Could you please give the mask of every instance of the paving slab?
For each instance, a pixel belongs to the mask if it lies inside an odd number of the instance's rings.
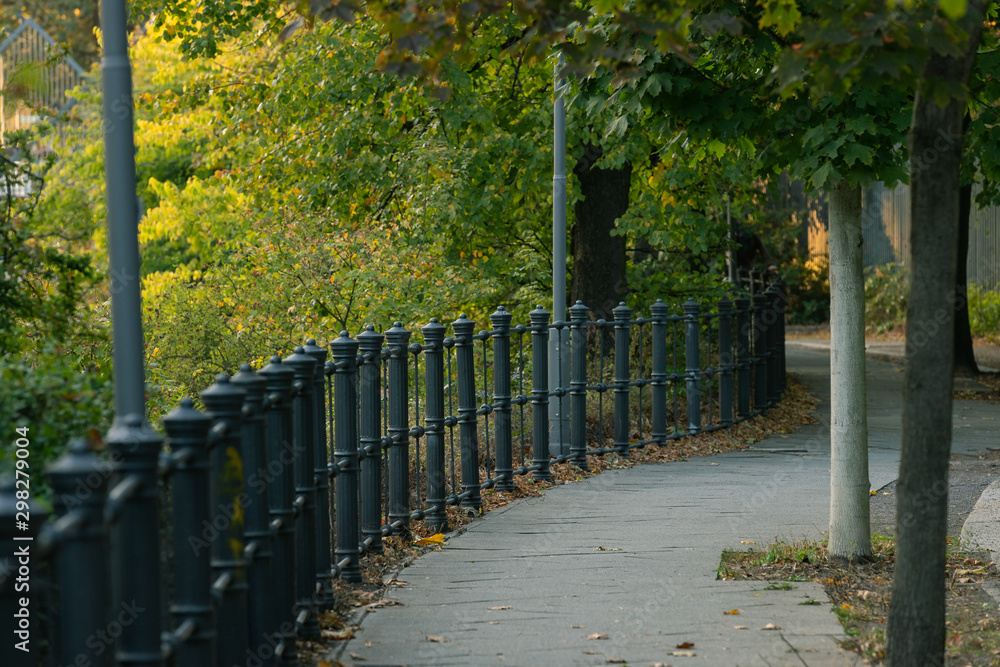
[[[837,647],[844,634],[819,583],[795,582],[789,590],[768,589],[768,582],[718,581],[720,552],[783,540],[821,539],[829,521],[829,355],[824,350],[788,345],[788,368],[806,381],[820,397],[819,422],[792,435],[768,438],[749,451],[611,471],[497,509],[450,538],[444,549],[423,555],[398,575],[405,584],[392,586],[386,596],[396,604],[368,611],[355,637],[330,655],[344,664],[436,666],[525,665],[605,665],[616,659],[631,665],[858,665],[861,658]],[[898,465],[902,375],[893,364],[871,360],[867,366],[872,488],[893,481]],[[996,434],[969,419],[970,427],[956,429],[956,446],[969,449],[996,443]]]

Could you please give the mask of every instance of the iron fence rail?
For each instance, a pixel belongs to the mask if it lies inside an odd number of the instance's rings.
[[[762,294],[718,302],[711,313],[691,299],[676,314],[658,300],[645,319],[621,303],[610,322],[589,319],[589,309],[579,301],[569,308],[569,322],[554,322],[540,305],[519,325],[503,306],[490,315],[490,328],[476,332],[476,323],[462,315],[447,327],[434,319],[419,329],[420,343],[399,322],[382,334],[370,326],[352,339],[345,330],[324,349],[311,339],[285,359],[275,356],[259,371],[244,364],[232,378],[222,375],[201,394],[204,413],[188,398],[163,419],[166,446],[137,420],[123,421],[108,435],[110,458],[104,461],[79,440],[47,471],[55,497],[54,518],[37,535],[37,558],[50,562],[58,604],[15,588],[19,540],[28,536],[14,529],[19,498],[11,481],[0,487],[0,613],[12,619],[21,606],[46,623],[44,648],[30,657],[14,653],[10,640],[3,645],[4,664],[97,665],[273,666],[297,663],[297,642],[320,637],[319,616],[333,606],[333,580],[362,581],[361,557],[382,552],[385,537],[409,539],[415,521],[434,533],[448,530],[448,507],[479,515],[485,494],[514,490],[517,476],[550,482],[552,465],[567,461],[586,470],[589,457],[607,454],[628,457],[631,450],[733,425],[775,405],[784,390],[784,295],[779,281]],[[549,456],[548,402],[570,403],[570,453]],[[548,339],[552,330],[570,330],[572,357],[570,377],[548,377]],[[159,483],[170,486],[169,560],[161,582]],[[118,626],[110,646],[92,639],[112,622]],[[138,609],[126,623],[115,620],[123,605]],[[170,597],[169,613],[161,614],[161,589]]]

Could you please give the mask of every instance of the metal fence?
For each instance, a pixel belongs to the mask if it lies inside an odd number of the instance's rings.
[[[729,426],[775,405],[784,390],[784,295],[780,280],[765,292],[717,303],[710,313],[691,299],[677,313],[658,300],[646,319],[621,303],[611,321],[592,321],[584,303],[569,308],[570,322],[553,322],[540,305],[520,324],[501,306],[483,331],[463,315],[447,326],[434,320],[412,332],[398,324],[381,333],[370,326],[353,338],[344,331],[324,349],[311,340],[284,359],[277,356],[257,372],[246,364],[233,377],[221,376],[201,394],[202,412],[188,398],[162,420],[165,440],[134,417],[116,425],[107,436],[108,457],[99,457],[81,440],[47,470],[54,498],[53,519],[42,525],[40,511],[10,479],[0,487],[0,616],[22,623],[0,648],[2,665],[182,665],[186,667],[290,665],[298,661],[297,641],[320,639],[320,614],[333,607],[333,581],[361,582],[361,558],[383,552],[383,540],[393,535],[408,539],[417,521],[433,532],[448,530],[447,507],[480,514],[485,490],[511,491],[518,476],[551,481],[551,465],[565,460],[586,469],[589,457],[612,453],[626,458],[635,447],[669,447],[671,440]],[[570,415],[569,454],[549,456],[548,402],[567,401]],[[549,331],[570,330],[570,377],[548,377]]]

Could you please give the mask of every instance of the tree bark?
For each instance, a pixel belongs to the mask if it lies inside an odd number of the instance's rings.
[[[887,632],[887,661],[891,666],[944,665],[945,632],[945,573],[948,479],[951,430],[955,282],[959,219],[959,197],[964,99],[953,99],[945,106],[939,106],[927,89],[927,81],[947,81],[967,85],[982,28],[983,3],[971,1],[961,25],[970,34],[962,57],[954,58],[935,53],[927,59],[915,100],[909,139],[911,182],[911,290],[906,319],[906,372],[903,397],[901,459],[897,492],[897,551]]]
[[[971,203],[972,183],[961,185],[959,196],[958,242],[957,253],[954,334],[954,371],[955,375],[972,376],[979,374],[978,364],[975,360],[968,306],[968,284],[967,265],[972,207]],[[963,125],[963,134],[968,125],[968,114]]]
[[[855,561],[871,559],[868,450],[866,407],[865,311],[862,254],[861,188],[841,180],[828,192],[829,220],[831,375],[831,494],[828,554],[834,558]]]
[[[571,233],[573,264],[571,283],[571,302],[581,301],[590,308],[595,318],[613,319],[612,311],[626,295],[626,241],[624,236],[612,235],[617,221],[628,209],[632,167],[628,162],[618,169],[600,169],[593,166],[603,153],[600,147],[588,146],[583,157],[575,165],[574,172],[580,183],[583,199],[575,204],[575,221]]]

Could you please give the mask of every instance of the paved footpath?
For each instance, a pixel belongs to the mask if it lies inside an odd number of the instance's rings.
[[[843,635],[820,584],[800,581],[793,590],[768,590],[766,582],[717,581],[716,576],[721,550],[762,546],[776,539],[820,539],[827,527],[829,507],[829,357],[826,351],[788,344],[788,368],[809,383],[821,399],[820,424],[760,442],[754,450],[614,471],[547,491],[545,497],[522,500],[492,512],[449,540],[443,550],[427,554],[399,573],[405,584],[391,587],[386,597],[397,604],[368,611],[357,636],[330,656],[346,665],[517,666],[607,665],[621,660],[633,665],[856,665],[861,659],[836,645]],[[868,391],[872,489],[893,481],[898,465],[901,374],[891,363],[868,360]],[[1000,413],[998,407],[985,402],[956,402],[956,413],[964,416],[955,432],[954,452],[973,452],[1000,445],[1000,437],[985,418]],[[598,632],[607,639],[587,639]]]

